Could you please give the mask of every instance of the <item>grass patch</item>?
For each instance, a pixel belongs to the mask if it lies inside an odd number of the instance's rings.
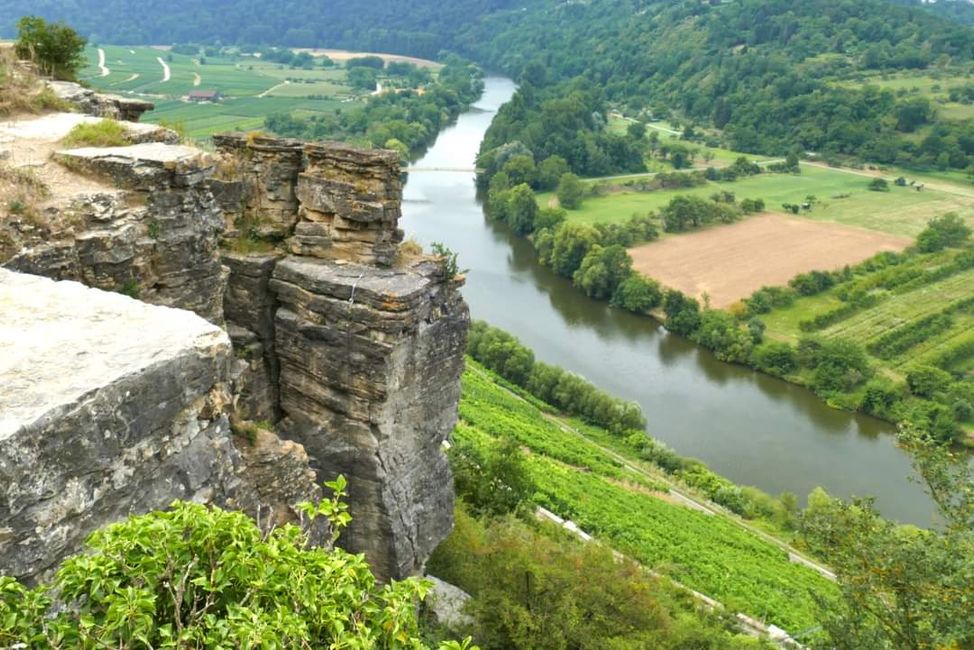
[[[71,111],[71,105],[60,99],[30,71],[19,65],[12,49],[7,47],[0,47],[0,115],[5,116],[26,113],[34,114],[50,111]]]
[[[131,144],[131,140],[126,129],[117,121],[110,119],[104,119],[98,122],[77,124],[61,141],[64,146],[69,148],[88,147],[104,147],[123,146]]]

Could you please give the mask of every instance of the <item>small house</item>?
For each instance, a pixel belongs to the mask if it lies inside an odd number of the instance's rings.
[[[188,95],[188,100],[192,102],[218,102],[221,98],[221,93],[217,90],[197,90],[195,91],[191,91]]]

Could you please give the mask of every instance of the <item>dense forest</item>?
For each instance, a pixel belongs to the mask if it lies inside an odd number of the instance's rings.
[[[943,67],[970,67],[974,54],[971,28],[942,16],[969,13],[957,2],[936,11],[879,0],[814,0],[797,4],[783,0],[744,0],[732,3],[668,2],[629,0],[618,2],[557,3],[549,0],[515,3],[508,0],[466,0],[448,3],[345,2],[336,5],[317,2],[273,5],[251,1],[234,3],[176,0],[162,15],[146,11],[131,0],[88,1],[14,0],[0,11],[0,34],[11,33],[15,19],[26,12],[67,20],[96,42],[133,43],[203,42],[255,46],[264,44],[375,49],[432,57],[451,50],[490,68],[502,70],[524,83],[518,99],[507,107],[488,139],[488,146],[531,138],[542,143],[554,137],[537,162],[556,151],[578,174],[627,171],[638,166],[623,143],[606,141],[598,118],[609,104],[639,117],[672,118],[721,130],[723,144],[740,151],[782,155],[793,149],[889,164],[965,169],[974,163],[974,131],[969,124],[945,121],[925,97],[905,97],[858,80],[863,73]],[[505,119],[522,123],[520,134],[505,130]],[[548,119],[563,108],[569,112],[563,119]]]
[[[644,2],[568,4],[552,8],[538,7],[514,19],[508,14],[495,14],[458,36],[458,48],[520,76],[524,85],[519,102],[531,104],[541,85],[548,94],[563,96],[582,80],[600,87],[606,101],[628,114],[646,118],[669,118],[721,130],[723,144],[738,151],[783,154],[795,151],[905,165],[967,168],[974,160],[974,134],[969,123],[941,120],[934,105],[925,97],[900,97],[894,91],[858,81],[862,74],[951,66],[969,69],[974,51],[971,29],[915,9],[882,2],[816,1],[796,4],[777,0],[747,0],[714,6],[697,3],[664,4]],[[496,146],[507,123],[526,119],[514,101],[501,114],[484,147]],[[545,126],[551,122],[540,117],[540,103],[533,118]],[[914,133],[928,125],[934,125],[919,138]],[[547,132],[532,134],[545,141]]]
[[[350,0],[335,2],[286,0],[274,4],[259,0],[174,0],[150,9],[140,0],[8,0],[0,5],[0,37],[13,37],[19,16],[33,14],[52,20],[65,20],[91,41],[114,44],[165,44],[191,42],[249,45],[282,45],[296,47],[337,47],[405,53],[432,58],[436,56],[458,29],[480,15],[525,4],[511,0],[459,0],[447,3],[424,1],[407,3],[390,0]]]

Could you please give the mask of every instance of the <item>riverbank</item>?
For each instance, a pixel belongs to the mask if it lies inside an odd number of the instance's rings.
[[[504,225],[486,220],[476,193],[474,163],[482,138],[498,107],[511,97],[515,86],[508,78],[488,77],[484,96],[442,133],[417,167],[460,171],[433,171],[410,174],[405,187],[402,226],[408,235],[427,245],[438,240],[458,252],[461,266],[469,269],[464,293],[474,316],[512,333],[535,352],[538,359],[576,372],[609,393],[638,402],[648,417],[648,431],[683,455],[697,458],[736,483],[754,485],[773,495],[786,491],[805,496],[819,484],[837,497],[876,495],[879,507],[889,518],[930,526],[933,505],[919,487],[906,479],[912,473],[908,456],[894,444],[894,427],[875,419],[830,409],[811,392],[748,369],[719,362],[711,353],[662,329],[656,322],[589,300],[572,287],[571,283],[538,264],[529,240],[514,236]]]

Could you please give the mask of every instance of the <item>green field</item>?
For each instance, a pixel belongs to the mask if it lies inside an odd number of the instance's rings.
[[[735,611],[740,611],[795,632],[814,626],[814,606],[810,592],[829,594],[833,587],[819,574],[803,566],[789,562],[787,552],[722,515],[711,515],[668,501],[665,485],[609,454],[601,445],[548,417],[538,407],[502,388],[475,362],[469,359],[460,407],[461,421],[453,436],[476,445],[510,435],[529,450],[529,469],[537,485],[536,502],[561,516],[572,519],[585,530],[638,561],[720,601]]]
[[[266,115],[277,112],[295,112],[303,116],[336,112],[350,103],[364,101],[368,94],[353,89],[346,84],[346,71],[340,67],[329,68],[293,69],[274,62],[263,62],[256,58],[239,56],[195,57],[149,47],[100,46],[105,55],[106,76],[98,65],[98,47],[87,48],[88,65],[81,73],[82,78],[97,89],[119,94],[142,97],[156,103],[156,110],[144,115],[145,121],[181,124],[189,137],[202,138],[221,131],[260,129]],[[184,99],[191,91],[219,91],[224,98],[218,103],[192,103]],[[164,82],[164,70],[159,58],[170,67],[170,79]]]
[[[734,192],[738,200],[745,198],[763,199],[770,211],[780,210],[783,203],[803,203],[808,195],[816,196],[817,201],[812,210],[803,215],[809,218],[872,229],[899,235],[914,236],[920,232],[930,218],[954,211],[974,223],[974,188],[965,188],[940,181],[937,188],[928,187],[921,192],[909,187],[891,187],[889,192],[874,192],[867,189],[870,178],[857,172],[803,164],[801,175],[767,173],[745,178],[732,183],[711,182],[695,188],[638,192],[626,187],[624,179],[608,184],[606,195],[586,198],[580,208],[568,212],[569,220],[587,223],[624,221],[634,214],[643,214],[660,209],[676,196],[688,194],[706,197],[718,191]],[[539,205],[545,206],[551,203],[553,194],[539,194]]]

